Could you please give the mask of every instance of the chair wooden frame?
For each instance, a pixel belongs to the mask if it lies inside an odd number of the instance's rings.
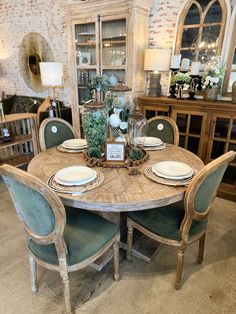
[[[174,136],[174,140],[173,144],[178,146],[179,142],[179,131],[178,127],[176,123],[172,118],[165,116],[156,116],[152,118],[151,118],[147,121],[147,125],[148,125],[152,122],[160,119],[163,120],[167,121],[172,127],[173,128]]]
[[[31,275],[31,285],[32,293],[36,293],[38,289],[37,286],[37,264],[38,264],[47,269],[57,271],[59,272],[61,277],[64,288],[64,296],[66,309],[67,313],[71,313],[70,291],[69,280],[69,273],[75,271],[79,270],[89,265],[101,256],[112,246],[114,251],[114,278],[117,282],[120,278],[119,273],[119,249],[120,233],[118,232],[104,247],[88,258],[79,263],[72,265],[67,265],[67,248],[63,237],[63,233],[66,222],[66,214],[64,206],[59,198],[54,191],[51,190],[45,183],[33,176],[17,168],[8,165],[0,166],[0,175],[9,177],[22,183],[36,191],[42,195],[50,205],[55,216],[55,229],[49,234],[44,236],[40,236],[34,233],[25,223],[21,215],[16,202],[14,202],[14,198],[12,198],[17,213],[23,225],[27,235],[28,240],[31,239],[37,243],[45,245],[54,243],[58,257],[59,263],[58,265],[50,264],[38,258],[29,250],[29,259]]]
[[[44,120],[43,120],[41,124],[40,123],[39,132],[39,140],[41,151],[43,151],[47,149],[45,141],[45,137],[44,132],[45,128],[47,125],[49,123],[53,121],[58,122],[60,122],[67,126],[70,129],[74,136],[75,138],[75,134],[72,125],[68,122],[60,118],[48,118]]]
[[[189,236],[189,231],[193,220],[199,221],[207,218],[210,212],[212,206],[210,205],[204,212],[200,213],[195,210],[194,202],[197,191],[199,187],[206,177],[213,172],[220,166],[227,165],[235,158],[236,152],[230,151],[210,163],[203,168],[195,177],[188,187],[185,193],[184,201],[185,211],[185,215],[182,222],[180,227],[181,239],[180,241],[164,238],[148,230],[128,217],[127,220],[128,233],[127,238],[127,250],[126,257],[128,261],[131,261],[132,244],[133,236],[133,228],[135,228],[147,236],[161,243],[170,245],[174,246],[178,248],[177,255],[176,278],[175,283],[175,287],[178,291],[182,286],[181,282],[183,266],[184,255],[187,245],[191,244],[199,240],[199,244],[198,263],[201,264],[203,260],[206,232],[206,228],[200,233],[190,239]],[[215,195],[213,199],[214,201]]]

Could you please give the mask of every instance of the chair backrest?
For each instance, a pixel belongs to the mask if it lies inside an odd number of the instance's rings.
[[[147,123],[148,123],[147,136],[150,136],[160,138],[163,142],[171,144],[178,145],[179,143],[179,131],[177,126],[174,120],[168,117],[164,116],[157,116],[148,120]]]
[[[17,213],[23,225],[28,237],[40,244],[54,244],[59,258],[66,258],[67,249],[63,239],[63,233],[66,220],[66,215],[64,206],[58,196],[43,182],[24,171],[9,165],[0,166],[0,174],[8,188],[14,204]]]
[[[46,118],[41,124],[39,130],[39,138],[41,150],[43,151],[52,147],[59,145],[65,141],[66,140],[75,138],[72,126],[66,121],[62,119],[58,118]]]
[[[190,228],[193,220],[200,221],[206,219],[210,211],[212,202],[214,201],[218,188],[225,172],[229,164],[236,156],[236,152],[230,151],[214,160],[205,166],[195,177],[188,187],[186,191],[184,200],[185,208],[185,216],[182,222],[180,229],[182,233],[182,238],[187,239]]]

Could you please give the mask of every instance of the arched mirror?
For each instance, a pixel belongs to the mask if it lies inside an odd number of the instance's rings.
[[[20,46],[19,55],[19,61],[20,71],[23,78],[25,82],[30,88],[36,92],[43,92],[48,88],[41,84],[41,77],[40,73],[39,62],[45,62],[54,61],[53,53],[47,41],[40,34],[36,33],[28,33],[23,39]]]
[[[226,67],[227,67],[223,86],[222,92],[224,96],[231,96],[232,94],[232,85],[235,80],[236,82],[236,6],[235,6],[231,17],[230,26],[231,27],[229,33],[228,41],[228,45],[226,49],[226,53],[225,57]]]
[[[224,0],[189,0],[187,3],[180,17],[175,52],[177,54],[181,54],[183,58],[187,58],[193,61],[199,61],[203,64],[207,63],[216,56],[221,54],[227,15],[227,8]]]

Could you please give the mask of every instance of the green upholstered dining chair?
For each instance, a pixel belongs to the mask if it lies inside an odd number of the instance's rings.
[[[181,289],[181,282],[183,263],[186,246],[199,240],[199,245],[198,264],[202,263],[203,259],[206,229],[207,229],[207,218],[211,209],[211,205],[215,197],[218,188],[228,164],[236,157],[236,152],[230,151],[208,164],[200,171],[196,175],[186,190],[184,200],[162,207],[136,212],[129,212],[127,220],[128,231],[127,242],[127,260],[131,259],[133,228],[135,228],[151,238],[161,243],[171,245],[177,247],[177,261],[175,287],[177,289]]]
[[[61,144],[62,143],[66,140],[75,138],[72,126],[66,121],[62,119],[58,118],[46,118],[41,124],[39,130],[39,137],[40,147],[42,151]]]
[[[50,270],[58,271],[62,279],[66,309],[68,313],[71,313],[69,273],[83,268],[90,264],[102,255],[112,246],[114,250],[114,276],[115,280],[119,280],[119,226],[91,212],[84,210],[66,206],[64,207],[58,196],[45,183],[31,175],[17,168],[7,165],[0,166],[0,173],[10,192],[17,213],[27,234],[29,258],[31,273],[32,292],[37,293],[36,268],[38,264]]]
[[[160,138],[163,142],[171,144],[178,145],[179,143],[179,132],[178,127],[173,119],[170,118],[165,116],[155,116],[147,121],[147,136],[155,137]]]

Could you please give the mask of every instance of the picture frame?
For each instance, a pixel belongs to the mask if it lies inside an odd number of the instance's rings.
[[[125,144],[120,142],[107,142],[106,145],[106,161],[115,162],[124,162],[125,158]]]
[[[80,60],[79,64],[82,65],[90,65],[91,63],[91,53],[87,52],[81,52],[80,55]]]

